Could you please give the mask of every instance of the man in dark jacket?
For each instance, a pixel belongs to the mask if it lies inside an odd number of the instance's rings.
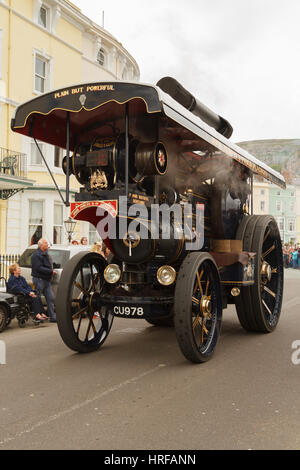
[[[18,264],[14,264],[9,267],[10,277],[7,283],[7,290],[13,294],[21,294],[25,296],[27,302],[31,307],[33,311],[33,316],[35,320],[42,321],[47,318],[43,312],[43,306],[40,297],[36,294],[23,276],[21,276],[21,269]]]
[[[49,256],[48,251],[48,242],[44,239],[40,239],[38,243],[38,248],[35,253],[31,256],[32,272],[32,277],[36,290],[39,295],[44,294],[47,304],[48,311],[48,315],[50,318],[50,322],[56,322],[56,315],[54,309],[54,297],[53,292],[51,286],[51,282],[52,276],[57,273],[53,270],[52,262]]]

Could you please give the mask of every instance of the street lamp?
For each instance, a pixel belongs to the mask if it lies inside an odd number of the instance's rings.
[[[75,229],[76,224],[77,222],[73,219],[69,217],[68,219],[64,221],[65,230],[66,230],[68,236],[68,240],[70,244],[71,243],[72,235]]]

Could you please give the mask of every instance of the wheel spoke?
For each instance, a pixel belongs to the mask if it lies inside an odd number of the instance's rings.
[[[205,343],[204,342],[204,333],[205,331],[206,335],[208,335],[208,331],[205,325],[206,320],[203,318],[201,318],[201,344]]]
[[[90,313],[88,310],[89,323],[85,339],[86,342],[88,339],[88,337],[90,332],[91,326],[92,328],[95,336],[96,333],[96,329],[95,326],[93,322],[93,318]]]
[[[269,229],[265,236],[263,241],[263,245],[267,239],[271,233],[271,232]]]
[[[94,280],[94,275],[93,271],[92,267],[93,268],[92,264],[88,265],[90,266],[91,282],[92,288],[94,292],[96,289],[95,283]]]
[[[200,319],[199,315],[197,315],[193,322],[193,326],[192,324],[194,333],[195,335],[195,331],[198,321],[200,324],[199,319]]]
[[[76,332],[77,338],[79,338],[79,332],[83,316],[82,318],[82,315],[80,315],[80,316]]]
[[[204,326],[204,320],[202,317],[201,330],[201,345],[203,345],[204,339],[204,328],[203,330]]]
[[[195,332],[197,324],[199,324],[201,328],[201,344],[203,344],[204,340],[204,331],[206,335],[208,335],[208,331],[205,325],[205,322],[203,318],[198,315],[197,315],[193,322],[193,328],[194,334],[195,336]]]
[[[80,273],[81,279],[81,283],[83,287],[84,291],[85,290],[85,286],[84,279],[83,270],[81,266]]]
[[[87,310],[87,306],[85,306],[85,307],[78,311],[72,315],[72,319],[76,319],[79,315],[82,316],[82,313]]]
[[[274,315],[273,314],[268,306],[264,300],[262,300],[262,302],[266,309],[270,315]]]
[[[271,253],[275,248],[275,244],[271,246],[266,252],[262,254],[262,257],[263,259]]]
[[[201,279],[204,273],[204,269],[203,268],[199,276],[199,272],[197,270],[197,277],[198,285],[201,295],[203,295],[203,291],[201,283]]]
[[[210,283],[209,278],[206,285],[205,295],[207,298],[208,288]]]
[[[276,298],[276,294],[266,286],[264,286],[264,290],[268,293],[275,298]]]
[[[76,280],[74,283],[76,287],[82,291],[86,296],[89,296],[89,294]]]

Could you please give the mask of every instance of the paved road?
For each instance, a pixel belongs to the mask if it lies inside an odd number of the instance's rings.
[[[77,355],[68,350],[62,342],[54,324],[20,330],[15,323],[1,335],[0,339],[5,341],[7,350],[7,365],[0,365],[0,449],[188,449],[300,449],[300,365],[294,365],[291,360],[293,342],[300,339],[300,273],[287,270],[286,276],[284,303],[281,321],[272,335],[247,334],[240,326],[233,308],[224,311],[223,331],[214,358],[204,365],[193,365],[186,361],[180,353],[173,329],[154,328],[142,320],[128,320],[116,319],[110,336],[101,350],[89,355]]]

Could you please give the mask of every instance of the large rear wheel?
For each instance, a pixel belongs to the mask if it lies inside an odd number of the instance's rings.
[[[220,280],[217,267],[214,260],[210,254],[197,252],[188,254],[181,267],[179,272],[175,290],[174,315],[175,331],[180,348],[185,357],[192,362],[199,363],[205,362],[212,357],[220,335],[222,315],[222,301]]]
[[[113,320],[113,316],[107,307],[102,305],[101,300],[101,295],[105,287],[104,270],[107,264],[104,258],[100,255],[96,253],[79,253],[70,260],[64,268],[58,288],[56,299],[56,305],[57,323],[62,339],[69,348],[78,352],[85,353],[91,352],[99,349],[107,338],[111,328]]]
[[[237,238],[243,240],[243,250],[256,253],[255,262],[255,281],[254,285],[247,287],[242,287],[240,296],[236,298],[236,308],[239,320],[245,330],[267,333],[272,332],[276,327],[278,323],[281,311],[283,291],[283,266],[282,243],[278,227],[275,219],[271,216],[247,216],[242,222],[237,234]]]

